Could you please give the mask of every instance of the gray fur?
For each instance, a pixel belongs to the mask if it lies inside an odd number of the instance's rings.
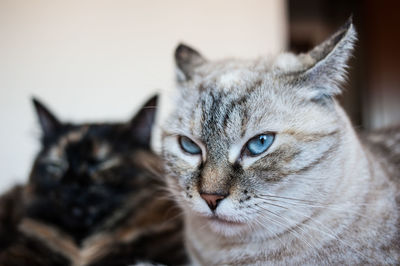
[[[254,60],[227,59],[220,61],[207,61],[197,52],[189,47],[184,65],[177,57],[179,97],[175,100],[177,107],[163,126],[163,156],[166,162],[169,187],[185,213],[186,233],[186,242],[193,264],[210,265],[270,264],[279,265],[376,264],[396,264],[399,260],[399,207],[396,199],[399,195],[398,171],[392,160],[383,156],[383,151],[376,137],[362,143],[356,134],[347,116],[333,97],[340,92],[339,85],[345,75],[346,63],[351,54],[356,33],[350,20],[345,26],[325,42],[306,54],[297,55],[286,53],[273,58],[261,58]],[[245,153],[245,144],[253,137],[266,132],[275,132],[275,141],[268,150],[259,156],[253,157]],[[190,155],[182,151],[178,142],[178,136],[188,136],[202,149],[202,155]],[[200,191],[212,194],[229,194],[212,213],[200,195]]]

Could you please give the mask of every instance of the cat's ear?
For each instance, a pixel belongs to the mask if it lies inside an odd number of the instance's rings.
[[[42,131],[43,135],[44,138],[48,138],[53,136],[62,128],[62,124],[48,108],[43,105],[40,101],[35,98],[32,98],[32,102],[34,106]]]
[[[188,46],[183,44],[179,44],[175,51],[175,59],[177,70],[177,81],[186,81],[191,79],[194,73],[194,69],[199,66],[206,62],[206,59],[198,52],[194,49]]]
[[[356,32],[353,25],[351,16],[346,24],[341,27],[338,31],[325,41],[306,54],[299,55],[300,60],[304,63],[304,68],[299,77],[302,83],[313,90],[309,96],[315,99],[333,96],[341,93],[340,83],[344,81],[346,76],[347,62],[351,56],[356,38]]]
[[[150,147],[152,129],[155,119],[158,99],[158,95],[155,95],[146,102],[135,116],[131,119],[130,123],[132,132],[135,142],[146,147]]]

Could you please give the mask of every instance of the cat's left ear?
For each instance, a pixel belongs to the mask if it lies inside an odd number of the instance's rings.
[[[346,76],[347,62],[351,56],[356,38],[356,33],[351,16],[346,24],[341,27],[337,32],[324,42],[316,47],[306,54],[299,55],[299,59],[304,63],[303,71],[300,72],[297,79],[298,82],[307,87],[312,88],[309,97],[315,99],[333,96],[341,93],[340,83],[344,81]]]
[[[184,44],[179,44],[175,51],[175,59],[177,70],[177,81],[187,81],[192,79],[194,72],[195,68],[201,65],[207,61],[199,52],[192,48]]]
[[[150,147],[151,138],[153,125],[155,120],[158,99],[158,95],[155,95],[146,102],[135,116],[131,119],[130,124],[131,122],[131,128],[135,142],[146,147]]]
[[[50,110],[36,98],[32,98],[32,102],[34,106],[43,134],[44,139],[52,137],[58,133],[62,127],[62,124]]]

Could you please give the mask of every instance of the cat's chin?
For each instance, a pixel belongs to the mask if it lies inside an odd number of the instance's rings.
[[[206,217],[208,226],[211,230],[217,234],[222,235],[226,237],[231,237],[240,235],[244,233],[249,230],[248,226],[247,224],[242,222],[232,221],[220,218],[214,217],[210,217],[212,218],[207,218]]]

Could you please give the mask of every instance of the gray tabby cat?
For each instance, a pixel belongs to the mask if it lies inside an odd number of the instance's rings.
[[[208,61],[191,48],[180,44],[175,53],[178,70],[179,95],[175,109],[163,127],[162,143],[170,190],[184,211],[186,245],[194,265],[257,265],[398,264],[400,259],[399,210],[399,195],[400,129],[375,133],[362,140],[357,136],[347,116],[334,97],[341,92],[339,84],[345,79],[346,62],[351,55],[356,35],[353,25],[350,21],[326,41],[306,54],[282,54],[273,59]]]

